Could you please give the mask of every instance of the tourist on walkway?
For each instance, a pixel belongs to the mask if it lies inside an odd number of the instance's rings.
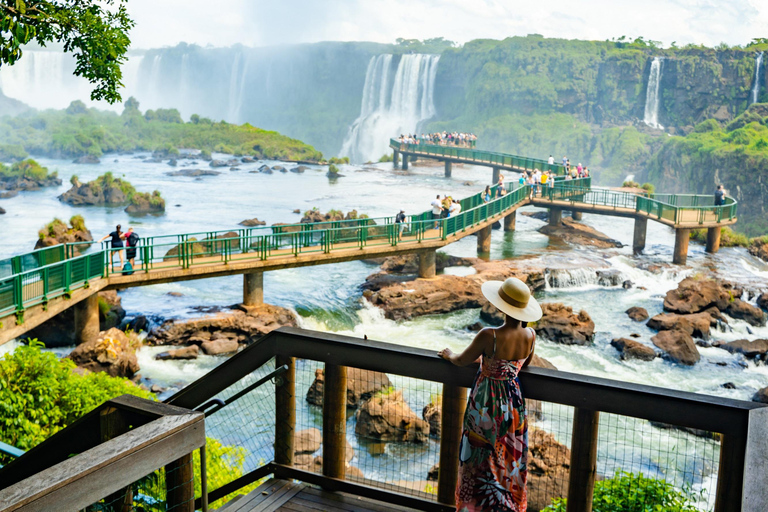
[[[402,236],[406,226],[405,222],[406,218],[405,211],[401,209],[395,218],[395,222],[397,230],[398,236],[398,241],[402,241]]]
[[[491,304],[505,314],[504,324],[497,328],[486,328],[480,331],[468,347],[459,355],[446,348],[437,354],[458,366],[466,366],[479,360],[480,366],[468,398],[460,444],[458,481],[456,491],[456,510],[471,512],[498,510],[523,512],[527,507],[528,439],[527,414],[518,376],[520,370],[529,364],[534,352],[535,330],[525,327],[527,322],[537,322],[542,316],[541,308],[524,283],[515,277],[503,281],[486,281],[480,289]]]
[[[435,222],[434,229],[439,229],[439,219],[441,218],[441,214],[443,209],[442,207],[441,196],[437,193],[436,199],[432,201],[431,205],[432,209],[432,218]]]
[[[446,194],[443,197],[442,204],[442,208],[443,208],[441,217],[445,218],[449,218],[448,217],[450,213],[450,209],[453,203],[452,197],[451,197]]]
[[[551,154],[548,159],[548,164],[550,165],[554,165],[554,158]]]
[[[496,196],[497,198],[502,196],[506,194],[506,189],[504,185],[504,175],[500,173],[498,182],[498,186],[496,190]]]
[[[131,267],[130,274],[132,274],[135,267],[135,259],[137,251],[136,248],[139,242],[140,238],[138,234],[134,231],[133,227],[129,227],[124,236],[125,241],[126,245],[126,258]]]
[[[453,200],[453,202],[451,206],[450,207],[449,213],[449,217],[456,217],[461,211],[461,205],[459,200]]]
[[[719,184],[716,189],[715,193],[714,194],[715,199],[714,200],[715,206],[721,206],[725,204],[725,191],[722,184]]]
[[[122,248],[123,248],[123,237],[124,235],[121,230],[121,225],[117,224],[116,230],[103,237],[99,242],[102,242],[108,238],[111,238],[110,245],[110,266],[111,270],[114,270],[114,256],[116,252],[119,256],[121,270],[124,265],[124,260]]]
[[[490,202],[491,198],[491,193],[490,186],[486,186],[484,191],[482,194],[482,199],[484,203],[486,203]]]

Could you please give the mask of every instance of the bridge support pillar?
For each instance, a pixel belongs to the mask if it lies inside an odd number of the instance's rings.
[[[499,182],[500,174],[500,168],[498,167],[493,167],[492,181],[491,185],[495,185]]]
[[[562,208],[549,208],[549,226],[560,226],[562,218]]]
[[[710,253],[714,253],[718,252],[720,246],[721,234],[721,227],[718,227],[707,228],[707,233],[706,252]]]
[[[256,272],[246,273],[243,276],[243,305],[250,306],[255,306],[263,304],[263,271],[254,271]]]
[[[689,242],[690,228],[677,228],[675,231],[675,244],[673,256],[673,263],[676,264],[685,265],[687,261],[687,255]]]
[[[419,270],[418,272],[419,278],[433,278],[436,274],[436,250],[426,250],[419,253]]]
[[[508,232],[509,231],[515,231],[516,223],[516,211],[514,211],[504,217],[504,231]]]
[[[449,160],[445,160],[444,165],[445,165],[445,169],[444,173],[446,178],[450,178],[452,174],[452,162]]]
[[[74,306],[74,315],[75,343],[78,345],[85,342],[96,339],[100,331],[99,318],[98,294],[94,294],[85,299]]]
[[[576,211],[572,211],[572,219],[576,221],[578,221],[582,220],[583,213],[581,212]]]
[[[396,170],[398,166],[400,158],[400,152],[396,150],[393,153],[393,166]]]
[[[639,216],[635,218],[634,225],[633,248],[633,254],[640,254],[644,250],[646,242],[646,238],[647,226],[648,218]]]
[[[408,168],[408,156],[407,154],[403,154],[402,157],[402,168],[403,170],[407,170]]]
[[[491,243],[492,226],[488,224],[488,226],[477,231],[477,251],[480,253],[490,253]]]

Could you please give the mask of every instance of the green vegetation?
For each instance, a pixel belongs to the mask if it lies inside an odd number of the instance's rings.
[[[722,227],[721,232],[720,247],[742,247],[747,248],[759,246],[768,243],[768,235],[759,237],[750,238],[744,234],[736,232],[728,227]],[[702,243],[706,243],[707,237],[707,229],[696,229],[691,231],[691,240]]]
[[[116,188],[120,189],[120,190],[130,201],[137,192],[133,185],[127,181],[119,178],[115,178],[111,172],[107,172],[87,184],[94,192]]]
[[[350,162],[349,157],[343,157],[341,158],[333,157],[327,162],[330,164],[349,164]]]
[[[618,471],[613,478],[596,482],[594,492],[592,512],[698,512],[697,508],[691,504],[689,496],[684,492],[679,491],[672,485],[664,481],[645,477],[642,473],[634,474]],[[566,512],[567,498],[556,498],[550,506],[546,508],[543,512]]]
[[[165,206],[165,202],[161,195],[159,191],[155,190],[151,194],[146,192],[135,192],[131,197],[131,204],[137,205],[141,205],[147,203],[152,206],[156,207]]]
[[[23,450],[29,450],[105,401],[125,393],[150,399],[150,393],[137,387],[128,380],[109,376],[105,373],[90,373],[82,375],[74,372],[75,363],[68,359],[58,359],[54,353],[42,351],[43,343],[31,339],[28,346],[20,346],[0,359],[0,429],[0,440]]]
[[[63,43],[64,51],[73,54],[76,61],[74,74],[85,78],[95,85],[90,97],[95,100],[104,99],[112,103],[121,99],[117,90],[122,84],[121,64],[126,62],[126,53],[130,44],[128,33],[135,23],[128,15],[124,0],[80,0],[76,2],[64,0],[0,0],[0,65],[12,65],[22,57],[24,45],[34,42],[44,47],[53,42]]]
[[[5,178],[14,178],[18,177],[41,181],[57,177],[57,172],[49,172],[47,168],[40,166],[35,160],[27,159],[15,163],[8,167],[0,163],[0,177]]]
[[[69,158],[87,155],[99,157],[108,152],[133,151],[158,151],[164,156],[178,155],[178,148],[201,149],[204,156],[210,156],[211,151],[225,150],[232,154],[254,155],[259,158],[314,161],[321,161],[322,154],[310,146],[272,131],[263,130],[246,124],[240,126],[197,118],[197,122],[184,123],[175,109],[149,111],[142,115],[137,100],[129,98],[121,115],[115,113],[86,108],[81,102],[73,102],[68,109],[57,111],[33,112],[13,118],[0,118],[0,140],[31,154],[43,155],[55,158]]]
[[[385,153],[378,161],[380,163],[392,162],[393,160],[393,155],[389,153]]]
[[[55,238],[61,234],[69,233],[71,234],[77,231],[87,232],[84,219],[81,215],[75,215],[69,220],[70,226],[68,226],[65,222],[58,218],[54,218],[51,222],[47,223],[42,229],[38,231],[38,236],[40,240],[50,237]]]
[[[21,145],[15,144],[0,144],[0,160],[7,161],[22,160],[27,158],[28,154]]]

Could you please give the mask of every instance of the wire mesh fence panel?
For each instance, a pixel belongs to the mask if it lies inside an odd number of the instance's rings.
[[[322,410],[324,386],[324,378],[323,363],[310,360],[296,360],[296,367],[295,406],[296,410],[296,420],[294,446],[294,467],[303,470],[322,473],[322,441],[323,419]]]
[[[573,418],[573,407],[534,400],[526,400],[528,420],[528,473],[527,496],[529,510],[541,510],[547,507],[556,499],[567,497],[570,462],[570,454]]]

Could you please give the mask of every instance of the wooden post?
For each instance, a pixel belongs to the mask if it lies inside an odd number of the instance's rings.
[[[278,377],[275,389],[276,406],[275,413],[276,420],[274,454],[275,452],[275,463],[289,466],[293,465],[295,446],[296,413],[295,400],[295,378],[296,374],[295,363],[295,357],[275,356],[275,363],[277,368],[287,364],[288,370]]]
[[[243,305],[250,306],[255,306],[263,304],[263,271],[255,271],[253,272],[243,274]]]
[[[486,253],[490,252],[491,243],[492,225],[487,226],[477,231],[477,251],[480,253]]]
[[[687,261],[687,253],[688,251],[690,228],[677,228],[675,231],[675,245],[673,255],[673,263],[676,264],[685,265]]]
[[[588,409],[574,408],[569,481],[566,512],[591,512],[596,473],[597,443],[599,413]]]
[[[495,185],[498,183],[500,176],[500,168],[498,167],[493,167],[492,181],[491,185]]]
[[[516,225],[516,210],[504,217],[504,231],[515,231]]]
[[[583,216],[582,212],[576,211],[572,211],[572,215],[571,216],[573,220],[577,221],[581,221]]]
[[[74,316],[75,344],[80,344],[97,338],[100,330],[99,317],[98,294],[94,294],[74,305]]]
[[[195,512],[195,499],[193,457],[190,453],[165,466],[166,484],[166,510],[177,512]]]
[[[549,226],[560,226],[562,217],[562,208],[549,208]]]
[[[100,434],[101,442],[103,443],[115,438],[124,433],[128,430],[126,422],[120,410],[114,407],[106,407],[99,412]],[[112,509],[118,512],[131,512],[133,509],[133,487],[129,485],[105,497],[105,502],[112,504]]]
[[[431,250],[426,250],[419,253],[419,265],[418,274],[420,278],[433,278],[436,274],[436,250],[430,249]]]
[[[715,505],[714,512],[740,512],[742,508],[742,496],[745,470],[744,465],[746,450],[746,437],[742,437],[721,435],[720,454]]]
[[[444,384],[441,411],[441,433],[439,461],[438,488],[438,501],[450,505],[455,505],[455,494],[458,478],[460,444],[463,425],[463,419],[467,397],[467,389],[460,387]]]
[[[346,417],[347,391],[347,368],[342,366],[326,364],[323,400],[323,475],[332,478],[344,479],[345,475]]]
[[[648,221],[647,217],[641,216],[635,217],[634,225],[633,248],[633,254],[641,254],[645,247],[646,241],[647,225]]]
[[[449,160],[445,160],[444,165],[444,175],[446,178],[450,178],[452,174],[452,162]]]
[[[717,226],[718,227],[712,227],[707,229],[707,235],[706,252],[711,253],[717,253],[719,249],[720,245],[721,237],[721,227]]]

